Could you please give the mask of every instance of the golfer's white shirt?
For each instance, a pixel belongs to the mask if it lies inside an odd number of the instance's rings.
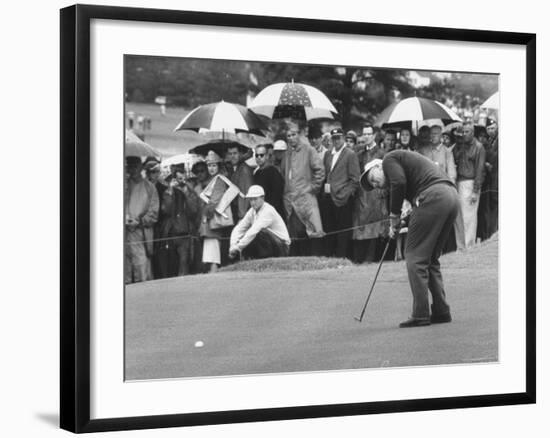
[[[249,209],[241,221],[236,225],[231,234],[230,241],[230,247],[234,247],[241,251],[249,245],[260,231],[264,229],[268,230],[285,242],[286,244],[290,245],[290,238],[285,223],[273,206],[266,202],[262,206],[257,213],[253,208]]]

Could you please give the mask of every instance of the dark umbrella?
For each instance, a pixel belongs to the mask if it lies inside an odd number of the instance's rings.
[[[250,150],[250,148],[240,143],[234,141],[230,141],[224,140],[218,139],[220,140],[212,140],[203,144],[194,147],[189,150],[190,153],[206,156],[210,150],[216,152],[219,156],[224,157],[226,153],[228,148],[233,146],[237,146],[241,152],[245,153]]]

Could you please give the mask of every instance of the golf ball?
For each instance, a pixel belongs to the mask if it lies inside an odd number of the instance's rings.
[[[198,342],[195,342],[194,346],[198,348],[205,346],[203,345],[205,344],[201,341],[196,341]]]

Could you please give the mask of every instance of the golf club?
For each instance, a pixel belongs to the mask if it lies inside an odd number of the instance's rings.
[[[372,293],[379,273],[386,254],[390,243],[391,239],[388,239],[377,269],[374,279],[365,303],[362,309],[361,313],[359,317],[354,317],[355,321],[362,322],[363,317],[365,313],[366,309]]]

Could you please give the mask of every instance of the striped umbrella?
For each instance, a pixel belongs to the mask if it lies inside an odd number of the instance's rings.
[[[255,113],[266,116],[271,119],[277,119],[289,117],[308,120],[324,118],[333,120],[338,112],[330,101],[321,91],[314,87],[303,84],[291,82],[292,83],[279,83],[271,85],[263,89],[255,98],[249,106]]]
[[[241,132],[251,133],[263,136],[268,129],[267,127],[259,117],[247,108],[241,105],[222,101],[199,106],[186,115],[173,131],[186,130],[190,130],[201,133],[207,133],[211,132],[222,133],[222,140],[227,132],[234,134]]]
[[[375,122],[375,126],[398,124],[405,122],[419,122],[427,120],[439,120],[445,124],[462,121],[460,117],[447,107],[439,102],[427,98],[411,97],[394,103],[389,106],[380,114]]]
[[[134,156],[141,157],[154,156],[160,158],[161,156],[160,152],[139,138],[133,131],[126,129],[125,134],[125,156]]]

